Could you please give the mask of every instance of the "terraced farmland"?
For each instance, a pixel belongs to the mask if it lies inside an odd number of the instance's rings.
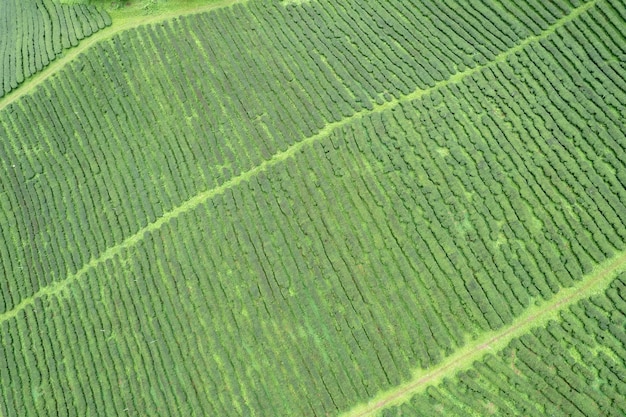
[[[624,284],[626,228],[626,6],[622,0],[565,1],[326,1],[287,2],[251,0],[212,4],[181,17],[144,17],[116,26],[66,64],[57,66],[20,96],[0,100],[0,415],[218,415],[222,416],[509,415],[623,415],[625,348]]]

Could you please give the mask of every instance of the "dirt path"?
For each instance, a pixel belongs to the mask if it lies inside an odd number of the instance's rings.
[[[28,94],[40,84],[58,72],[80,54],[99,42],[108,39],[121,32],[141,25],[155,23],[176,17],[181,16],[200,13],[215,9],[229,6],[236,3],[244,3],[248,0],[223,0],[202,6],[198,6],[159,14],[126,18],[118,22],[114,21],[112,25],[99,31],[93,35],[81,41],[77,46],[67,50],[61,57],[55,60],[42,70],[31,77],[22,84],[0,99],[0,111],[23,96]]]
[[[480,360],[489,351],[499,350],[507,345],[513,338],[518,337],[527,332],[530,328],[543,325],[549,320],[558,318],[558,313],[575,303],[594,294],[603,292],[617,274],[626,270],[626,251],[597,267],[595,272],[584,278],[575,286],[561,290],[554,298],[538,306],[532,307],[511,325],[499,331],[489,333],[465,347],[442,362],[439,366],[416,373],[412,380],[393,389],[380,394],[368,403],[354,408],[341,416],[344,417],[362,417],[373,416],[385,408],[408,401],[415,394],[423,391],[426,387],[437,384],[445,377],[449,377],[461,370],[471,367],[474,361]]]

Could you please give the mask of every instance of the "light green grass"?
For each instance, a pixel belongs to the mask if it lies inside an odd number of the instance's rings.
[[[138,16],[154,15],[178,13],[188,13],[211,4],[219,3],[221,0],[142,0],[140,1],[132,1],[127,5],[123,5],[119,7],[112,7],[110,6],[105,8],[112,18],[114,22],[117,20],[131,19]]]
[[[62,0],[63,3],[74,3],[93,4],[105,10],[110,14],[113,21],[113,27],[117,24],[125,21],[152,15],[179,13],[183,14],[188,13],[215,3],[224,3],[220,0],[123,0],[114,1],[108,0],[103,1],[85,0]]]

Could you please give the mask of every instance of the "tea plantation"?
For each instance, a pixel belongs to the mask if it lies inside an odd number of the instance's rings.
[[[59,4],[51,0],[6,0],[0,3],[0,59],[2,63],[0,78],[0,98],[17,87],[32,75],[40,71],[66,49],[76,46],[83,39],[111,24],[110,15],[91,6],[81,4],[73,5]]]
[[[223,1],[118,21],[100,7],[29,0],[34,10],[73,10],[83,37],[110,25],[84,48],[58,51],[64,62],[49,62],[57,39],[80,39],[66,24],[58,27],[53,13],[0,26],[0,32],[24,34],[1,40],[12,51],[30,51],[28,41],[40,46],[23,56],[48,57],[27,70],[8,57],[1,77],[8,95],[0,100],[0,416],[485,416],[622,416],[626,414],[626,62],[626,3],[622,0],[467,0]],[[27,78],[39,70],[40,80]]]

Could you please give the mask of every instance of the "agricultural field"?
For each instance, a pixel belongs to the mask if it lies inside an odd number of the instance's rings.
[[[40,71],[63,53],[67,49],[78,45],[81,40],[112,24],[109,14],[92,6],[83,4],[70,5],[57,3],[52,0],[5,0],[0,3],[0,60],[2,64],[0,75],[0,98],[4,96],[16,88],[32,75]]]
[[[409,403],[393,408],[384,409],[383,416],[438,415],[456,416],[497,414],[502,415],[556,415],[579,416],[626,415],[626,391],[623,362],[626,355],[626,334],[624,324],[626,320],[626,274],[622,274],[609,284],[604,294],[596,295],[571,305],[560,313],[559,319],[549,321],[546,326],[536,328],[511,342],[506,348],[495,354],[489,354],[474,364],[472,368],[444,381],[440,386],[428,388],[425,392],[413,397]]]
[[[83,11],[86,24],[99,16],[108,27],[42,70],[43,77],[9,85],[21,67],[10,60],[1,77],[15,93],[0,99],[0,415],[137,416],[481,416],[488,415],[623,416],[626,411],[626,4],[623,0],[476,0],[221,1],[142,15],[37,0],[29,3]],[[9,28],[39,40],[44,26]],[[17,38],[5,42],[9,50],[24,51]]]

